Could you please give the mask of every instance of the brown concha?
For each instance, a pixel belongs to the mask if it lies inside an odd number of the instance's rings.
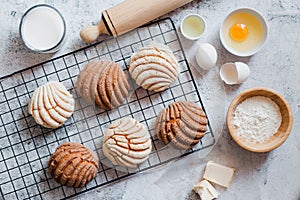
[[[185,101],[179,101],[171,104],[160,112],[156,120],[155,129],[157,135],[160,140],[166,144],[170,144],[175,147],[179,149],[189,149],[196,145],[205,134],[207,129],[208,120],[203,110],[198,106],[194,103]]]
[[[71,187],[82,187],[95,177],[98,170],[99,165],[99,161],[97,155],[84,146],[78,143],[66,142],[57,147],[56,151],[52,154],[48,163],[48,168],[49,172],[54,179],[59,183]]]
[[[96,60],[88,63],[84,68],[79,74],[76,85],[79,93],[88,103],[92,104],[96,103],[100,108],[105,109],[109,109],[117,107],[123,103],[127,97],[130,89],[130,84],[129,84],[127,75],[126,75],[118,64],[112,61],[104,60]]]

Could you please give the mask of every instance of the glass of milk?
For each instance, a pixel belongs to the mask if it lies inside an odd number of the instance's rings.
[[[25,45],[30,49],[36,52],[43,53],[52,53],[57,51],[61,48],[65,41],[66,37],[66,23],[61,13],[55,8],[49,5],[45,4],[40,4],[32,7],[28,9],[22,17],[19,29],[21,38]]]

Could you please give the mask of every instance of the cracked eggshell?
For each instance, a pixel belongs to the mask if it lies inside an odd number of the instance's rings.
[[[201,68],[205,70],[209,70],[213,68],[216,64],[217,60],[218,57],[217,52],[214,46],[208,43],[202,43],[198,45],[198,48],[195,55],[197,63]]]
[[[250,69],[247,64],[246,64],[242,62],[236,62],[234,63],[227,63],[221,66],[220,72],[220,76],[223,81],[227,84],[229,85],[240,84],[247,80],[250,75]]]

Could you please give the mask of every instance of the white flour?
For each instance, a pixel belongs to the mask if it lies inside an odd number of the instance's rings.
[[[261,143],[267,140],[276,133],[281,124],[282,118],[278,105],[270,99],[262,96],[256,96],[247,99],[241,103],[237,106],[235,112],[234,110],[234,115],[233,122],[236,134],[241,137],[248,141],[257,143]]]

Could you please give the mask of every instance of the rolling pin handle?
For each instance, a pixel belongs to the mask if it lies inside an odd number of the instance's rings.
[[[91,43],[95,41],[99,36],[99,35],[104,34],[110,35],[102,19],[99,24],[92,26],[87,26],[82,29],[80,33],[80,36],[85,43]]]

